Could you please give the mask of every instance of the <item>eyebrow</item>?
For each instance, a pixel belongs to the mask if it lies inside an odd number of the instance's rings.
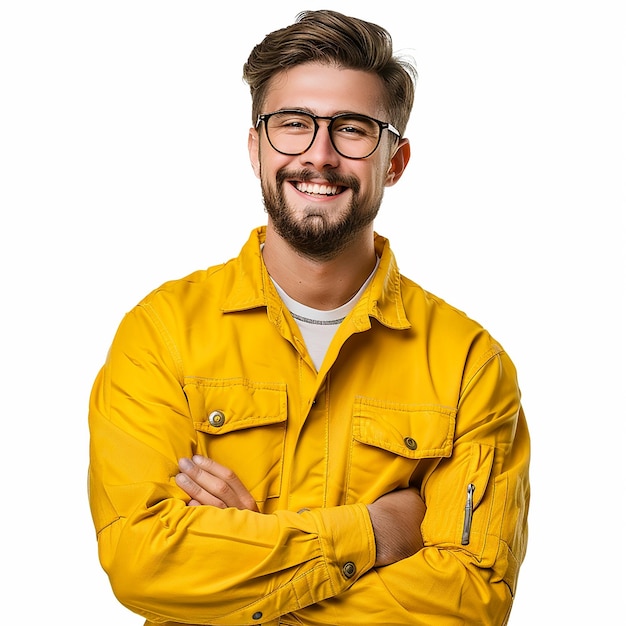
[[[292,107],[286,106],[275,110],[274,112],[287,111],[296,111],[310,114],[311,115],[319,117],[334,117],[338,115],[342,115],[346,114],[351,115],[360,115],[377,119],[376,115],[372,115],[368,113],[365,113],[352,110],[339,110],[332,114],[327,116],[321,115],[315,112],[311,109],[307,107],[297,106]]]

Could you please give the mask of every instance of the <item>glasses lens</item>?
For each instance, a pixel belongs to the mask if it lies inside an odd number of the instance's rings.
[[[272,114],[267,120],[267,128],[268,138],[273,147],[278,151],[286,154],[293,155],[301,154],[307,150],[313,139],[315,132],[315,124],[313,118],[309,115],[305,113],[286,111]]]
[[[380,127],[376,121],[368,117],[350,114],[335,117],[330,128],[333,143],[337,151],[344,156],[354,158],[363,158],[370,155],[376,148],[379,142],[380,132]]]
[[[333,118],[328,129],[334,148],[343,156],[357,159],[369,156],[378,146],[381,130],[378,122],[368,117],[354,114],[342,114]],[[307,151],[313,142],[315,135],[315,122],[314,117],[304,112],[292,111],[281,111],[270,115],[266,120],[268,138],[273,148],[284,154],[293,155],[301,154]]]

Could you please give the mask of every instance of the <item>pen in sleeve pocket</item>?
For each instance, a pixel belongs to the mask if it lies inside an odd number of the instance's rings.
[[[467,494],[466,499],[464,521],[462,539],[461,544],[465,545],[469,544],[471,526],[473,511],[473,495],[475,488],[474,484],[470,483],[467,488]]]

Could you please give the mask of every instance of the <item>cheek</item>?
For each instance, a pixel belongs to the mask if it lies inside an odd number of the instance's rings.
[[[388,165],[380,162],[359,172],[355,172],[355,175],[361,180],[362,188],[362,192],[371,195],[378,194],[385,183],[387,176],[387,169]]]
[[[293,169],[292,158],[278,153],[268,146],[263,143],[258,154],[257,160],[258,164],[258,171],[263,174],[266,178],[270,178],[275,180],[276,174],[280,169]]]

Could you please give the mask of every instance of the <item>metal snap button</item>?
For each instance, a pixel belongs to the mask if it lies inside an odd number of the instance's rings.
[[[349,561],[344,564],[342,568],[342,573],[345,578],[348,579],[352,578],[356,573],[356,566],[353,561]]]
[[[259,620],[262,618],[263,614],[262,612],[258,611],[252,615],[252,619],[255,620]]]
[[[411,450],[416,450],[418,446],[417,447],[417,442],[411,437],[404,437],[404,442],[407,448]]]
[[[224,413],[218,410],[216,410],[209,413],[208,420],[211,425],[215,427],[221,427],[225,422],[225,417]]]

